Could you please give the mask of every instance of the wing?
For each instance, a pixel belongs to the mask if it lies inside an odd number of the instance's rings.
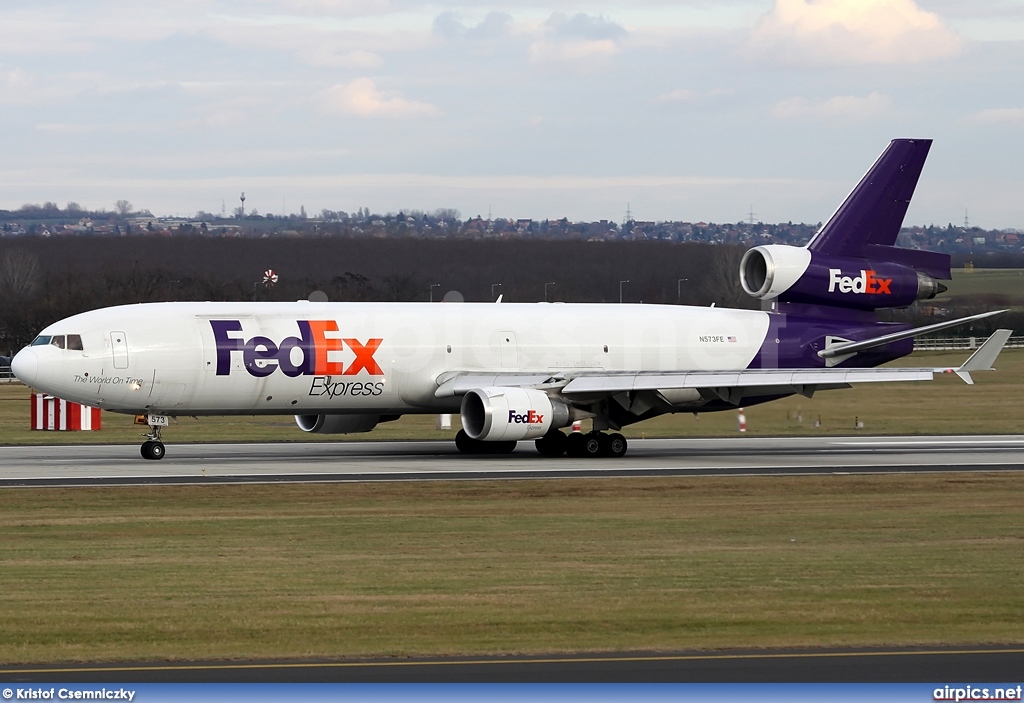
[[[435,396],[440,397],[460,396],[473,389],[491,387],[523,387],[554,391],[570,399],[586,399],[635,391],[657,391],[683,389],[694,389],[707,398],[717,398],[737,405],[745,395],[799,394],[811,397],[815,391],[850,387],[858,383],[917,381],[933,380],[935,373],[955,373],[969,383],[973,383],[969,373],[990,369],[1010,335],[1011,330],[998,330],[963,364],[957,368],[941,367],[906,368],[891,367],[875,368],[755,369],[711,371],[606,372],[596,371],[561,371],[548,374],[524,373],[488,373],[454,372],[440,376]]]

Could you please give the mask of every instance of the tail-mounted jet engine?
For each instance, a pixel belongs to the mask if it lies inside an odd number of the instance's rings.
[[[570,409],[565,403],[551,398],[541,390],[501,387],[490,387],[471,390],[464,395],[461,408],[462,427],[470,439],[488,441],[512,441],[539,438],[546,434],[549,429],[563,427],[570,423]]]
[[[909,266],[889,261],[879,261],[856,257],[842,257],[823,254],[805,248],[782,245],[766,245],[751,248],[743,256],[740,267],[740,281],[745,292],[758,299],[777,299],[782,302],[867,309],[906,307],[918,300],[930,299],[947,289],[934,278]]]

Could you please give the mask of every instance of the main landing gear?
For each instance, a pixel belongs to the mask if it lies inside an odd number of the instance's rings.
[[[559,456],[565,454],[571,457],[608,457],[617,458],[625,455],[628,445],[626,439],[620,434],[616,433],[608,434],[596,431],[588,433],[574,432],[567,435],[556,429],[555,428],[534,442],[539,453],[545,456]]]
[[[554,428],[534,443],[540,455],[551,457],[566,455],[572,457],[608,457],[617,458],[625,455],[627,448],[627,440],[619,433],[608,434],[596,431],[588,433],[574,432],[567,435]],[[513,452],[517,443],[513,441],[490,442],[472,439],[461,429],[456,435],[455,443],[460,452],[467,454],[507,454]]]
[[[161,438],[161,426],[151,424],[149,433],[144,435],[148,440],[141,445],[141,455],[144,459],[151,460],[159,460],[163,458],[165,454],[165,447]]]

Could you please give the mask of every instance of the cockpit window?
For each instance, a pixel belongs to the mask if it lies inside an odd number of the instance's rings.
[[[51,340],[51,336],[47,335],[41,335],[35,338],[31,344],[31,346],[42,346],[50,344]]]
[[[67,335],[67,349],[72,350],[76,350],[80,351],[83,350],[83,347],[81,335],[75,334]]]
[[[51,340],[51,344],[61,349],[65,348],[65,335],[54,335]]]

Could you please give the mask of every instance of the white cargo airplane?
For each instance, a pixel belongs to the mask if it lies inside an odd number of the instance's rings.
[[[999,311],[916,328],[877,321],[875,309],[907,306],[945,290],[935,279],[949,279],[949,256],[893,246],[930,145],[928,140],[894,140],[814,240],[805,247],[771,245],[752,248],[741,262],[740,280],[747,293],[771,304],[763,311],[680,306],[608,304],[236,303],[157,303],[112,307],[76,315],[52,324],[14,358],[12,368],[19,380],[53,395],[111,411],[143,416],[151,429],[141,451],[146,460],[164,457],[161,430],[177,415],[293,415],[302,431],[320,433],[361,433],[404,414],[461,412],[462,428],[455,442],[466,453],[511,452],[518,440],[534,440],[541,455],[622,456],[627,442],[615,429],[665,413],[724,410],[864,382],[928,380],[937,372],[955,371],[970,384],[970,372],[989,369],[1011,332],[1000,329],[961,368],[873,368],[912,351],[913,337],[992,315]],[[583,418],[593,419],[594,432],[565,434],[560,430]]]

